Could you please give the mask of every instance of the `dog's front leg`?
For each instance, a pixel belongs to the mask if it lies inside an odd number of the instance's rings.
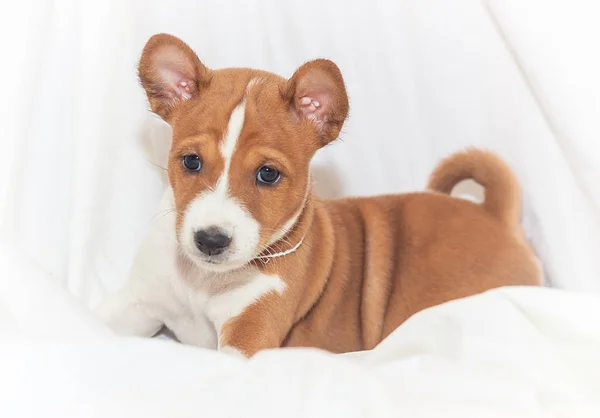
[[[95,315],[107,325],[116,333],[122,336],[128,336],[151,337],[159,331],[163,324],[152,313],[152,308],[142,301],[130,282],[121,289],[115,293],[107,297],[95,310]]]
[[[159,315],[159,311],[164,313],[164,306],[169,300],[171,288],[170,278],[177,277],[177,256],[179,252],[178,245],[174,236],[175,226],[175,217],[172,190],[168,187],[161,204],[161,213],[166,213],[153,222],[147,234],[142,241],[135,255],[126,284],[114,294],[107,295],[106,299],[95,309],[96,315],[116,333],[123,336],[151,337],[159,331],[163,325],[164,315]]]
[[[260,350],[280,347],[292,324],[292,311],[285,299],[285,295],[281,295],[275,292],[270,292],[245,308],[241,313],[226,320],[222,325],[216,327],[219,335],[219,350],[224,352],[249,358]]]

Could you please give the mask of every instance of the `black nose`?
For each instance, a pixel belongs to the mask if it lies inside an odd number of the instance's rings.
[[[231,242],[231,238],[224,234],[219,228],[214,227],[210,227],[206,229],[197,231],[194,235],[195,246],[202,252],[207,255],[217,255],[223,252],[228,247]]]

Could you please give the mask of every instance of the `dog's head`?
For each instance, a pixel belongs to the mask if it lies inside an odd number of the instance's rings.
[[[139,75],[152,109],[172,126],[173,140],[168,163],[168,175],[175,199],[177,237],[184,252],[199,265],[208,270],[223,272],[243,267],[267,248],[284,237],[297,221],[307,200],[310,186],[309,169],[310,160],[316,151],[337,137],[348,113],[348,100],[342,76],[337,66],[329,60],[316,60],[303,64],[289,80],[268,72],[241,68],[209,70],[184,42],[170,35],[161,34],[151,37],[145,46],[139,65]]]

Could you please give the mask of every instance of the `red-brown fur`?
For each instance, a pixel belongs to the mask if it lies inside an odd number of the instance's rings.
[[[268,293],[224,325],[220,344],[234,347],[249,356],[261,349],[283,346],[308,346],[343,352],[372,348],[414,313],[431,306],[505,285],[539,285],[540,273],[535,257],[525,242],[519,225],[520,195],[518,184],[508,167],[495,155],[477,149],[453,155],[437,168],[430,181],[431,192],[326,201],[318,199],[311,191],[308,164],[317,150],[337,137],[348,112],[348,100],[342,77],[335,64],[326,60],[316,60],[304,65],[288,80],[270,73],[248,69],[208,70],[184,42],[168,35],[155,35],[146,46],[138,69],[152,108],[173,126],[173,143],[169,165],[169,178],[175,194],[176,210],[183,215],[188,203],[201,192],[214,185],[224,164],[218,150],[231,110],[244,99],[246,104],[246,115],[243,129],[231,162],[231,192],[261,225],[260,247],[250,264],[267,274],[277,275],[288,285],[284,294]],[[447,196],[456,183],[470,177],[487,187],[485,202],[481,205]],[[281,182],[274,188],[258,189],[253,182],[255,169],[266,162],[284,173]],[[177,162],[187,152],[201,153],[208,168],[199,176],[191,177]],[[261,254],[284,250],[304,239],[297,252],[264,263],[257,258]],[[284,238],[269,246],[269,238],[299,211],[298,221]],[[161,68],[171,68],[188,89],[183,92],[165,81]],[[317,98],[320,105],[314,110],[301,104],[304,96]]]

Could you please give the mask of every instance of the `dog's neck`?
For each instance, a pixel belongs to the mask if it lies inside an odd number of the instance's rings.
[[[275,259],[284,257],[293,254],[302,247],[309,230],[314,214],[314,201],[313,192],[308,193],[306,201],[296,222],[287,234],[269,246],[252,261],[258,265],[264,265]]]

